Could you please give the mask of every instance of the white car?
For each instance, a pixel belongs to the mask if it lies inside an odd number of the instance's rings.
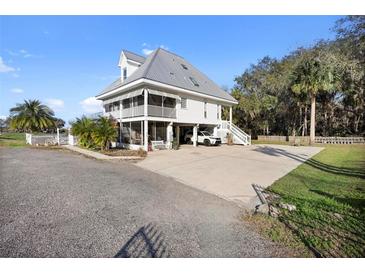
[[[214,145],[220,145],[221,143],[221,138],[217,137],[214,137],[213,135],[206,131],[198,131],[198,142],[199,144],[203,144],[207,146]],[[184,137],[184,141],[189,144],[191,144],[193,139],[193,133],[192,131],[188,131],[185,135]]]

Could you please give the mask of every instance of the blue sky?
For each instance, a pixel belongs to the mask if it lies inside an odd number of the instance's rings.
[[[97,111],[98,107],[93,100],[87,99],[97,94],[120,74],[117,64],[121,49],[127,49],[142,55],[160,46],[165,48],[182,56],[206,74],[220,86],[233,87],[234,78],[259,59],[267,55],[280,58],[299,46],[308,46],[320,39],[331,39],[335,36],[331,29],[339,16],[181,16],[48,16],[14,16],[8,17],[0,16],[0,116],[7,116],[11,107],[25,99],[38,99],[54,108],[56,116],[68,121],[82,114]]]

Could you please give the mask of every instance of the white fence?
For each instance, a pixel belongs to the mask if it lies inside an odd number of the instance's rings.
[[[75,145],[78,143],[77,142],[76,138],[68,133],[61,133],[61,135],[58,129],[57,130],[57,134],[41,134],[43,135],[36,134],[32,134],[26,133],[26,144],[28,144],[36,146],[41,146],[60,145],[67,145],[67,144],[71,145]]]

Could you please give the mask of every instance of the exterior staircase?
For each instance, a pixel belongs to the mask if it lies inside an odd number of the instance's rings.
[[[222,143],[227,143],[227,133],[231,133],[233,137],[233,142],[234,144],[247,145],[251,145],[251,136],[235,125],[233,123],[230,125],[229,121],[222,121],[221,125],[220,126],[217,131],[217,135],[222,139]]]

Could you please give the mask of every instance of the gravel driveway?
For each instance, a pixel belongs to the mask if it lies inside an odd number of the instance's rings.
[[[0,148],[0,257],[257,257],[284,256],[285,252],[250,229],[239,219],[241,212],[236,205],[212,195],[186,186],[171,179],[148,171],[126,162],[104,162],[86,158],[68,151],[21,148]]]

